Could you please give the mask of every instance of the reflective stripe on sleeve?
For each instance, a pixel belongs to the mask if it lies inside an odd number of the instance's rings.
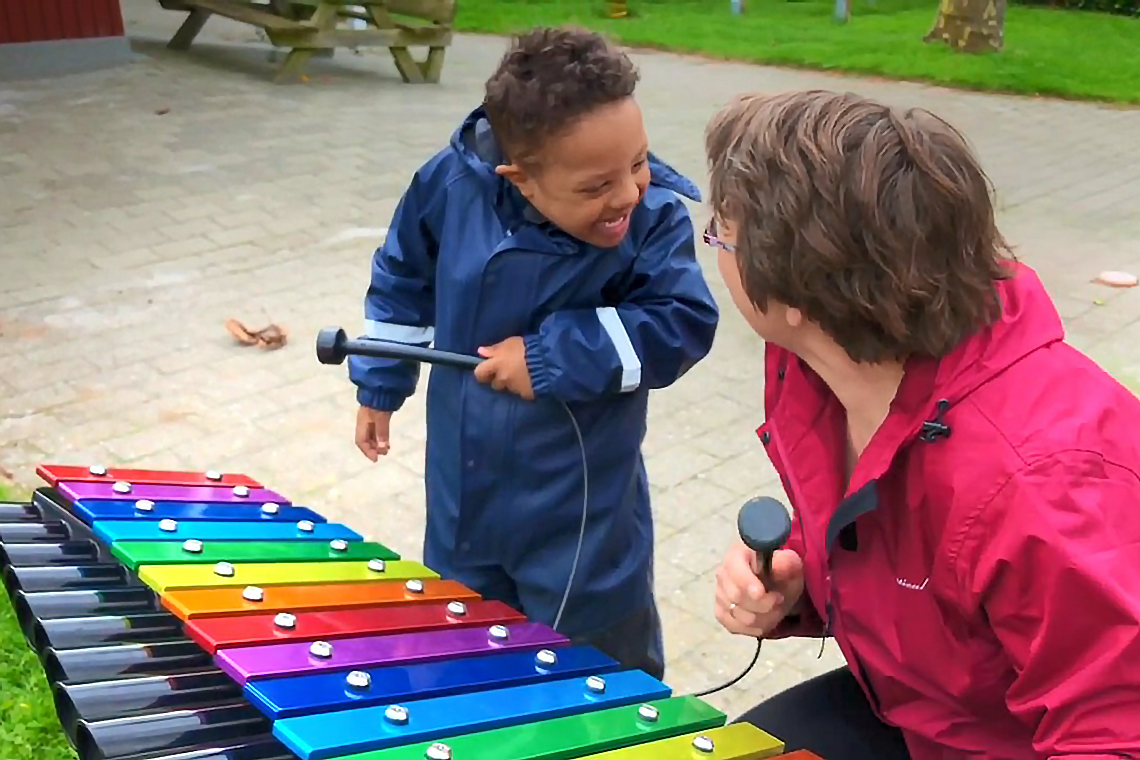
[[[612,307],[601,307],[596,310],[599,321],[614,345],[622,366],[622,373],[621,392],[629,392],[639,388],[641,376],[641,363],[625,328],[616,309]]]
[[[434,338],[434,327],[419,327],[381,322],[372,320],[365,320],[365,334],[371,339],[410,344],[429,344]]]

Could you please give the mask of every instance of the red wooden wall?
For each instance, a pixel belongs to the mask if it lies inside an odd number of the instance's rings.
[[[0,44],[123,36],[124,32],[120,0],[0,0]]]

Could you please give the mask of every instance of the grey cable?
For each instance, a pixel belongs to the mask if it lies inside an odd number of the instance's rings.
[[[583,479],[583,497],[580,530],[575,553],[567,583],[562,600],[554,621],[553,628],[557,630],[566,607],[579,561],[581,550],[583,545],[588,512],[588,467],[586,451],[582,434],[578,422],[567,404],[560,401],[574,428],[578,441],[582,461]],[[730,687],[745,677],[755,665],[759,657],[762,641],[758,637],[756,649],[751,661],[742,672],[728,681],[719,685],[693,694],[696,697],[702,697]]]
[[[584,540],[588,510],[588,470],[587,457],[583,437],[578,422],[567,404],[560,401],[570,419],[575,431],[578,441],[582,460],[583,476],[583,497],[580,530],[576,549],[565,591],[553,625],[553,629],[557,630],[566,606],[578,564],[580,555]]]

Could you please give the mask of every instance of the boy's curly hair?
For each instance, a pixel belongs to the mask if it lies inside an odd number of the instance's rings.
[[[626,55],[595,32],[579,29],[538,28],[516,38],[495,72],[486,84],[484,108],[497,140],[513,162],[530,160],[544,142],[571,126],[579,118],[597,108],[631,97],[639,80],[639,73]]]
[[[1012,252],[997,228],[989,181],[961,135],[943,120],[918,108],[899,113],[887,106],[852,94],[811,91],[768,96],[755,94],[738,97],[711,119],[705,134],[714,215],[737,226],[737,263],[748,298],[763,311],[772,299],[798,309],[836,340],[855,362],[903,360],[910,355],[940,357],[1000,314],[995,283],[1011,275]]]

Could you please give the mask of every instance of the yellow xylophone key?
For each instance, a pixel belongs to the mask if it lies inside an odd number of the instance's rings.
[[[748,723],[737,723],[713,729],[683,735],[586,756],[580,760],[759,760],[776,757],[782,753],[785,745],[782,741]]]
[[[219,588],[237,586],[260,586],[366,582],[387,580],[436,579],[439,575],[418,562],[402,560],[384,561],[371,560],[342,562],[240,563],[221,562],[214,564],[190,565],[144,565],[139,568],[138,577],[159,594],[174,589]]]

